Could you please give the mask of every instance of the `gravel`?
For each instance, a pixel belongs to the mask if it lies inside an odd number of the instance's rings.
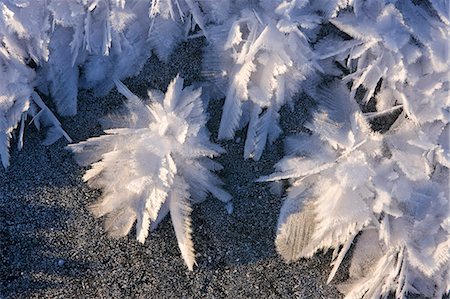
[[[243,160],[245,129],[237,133],[234,140],[220,143],[228,152],[217,159],[225,168],[219,174],[225,183],[225,188],[233,195],[234,210],[231,216],[227,214],[224,204],[213,198],[195,206],[192,214],[194,243],[197,253],[197,264],[191,273],[183,263],[169,217],[152,233],[143,245],[137,242],[133,231],[129,236],[118,239],[109,239],[102,227],[102,220],[94,218],[86,207],[100,196],[101,191],[91,189],[81,180],[85,170],[76,164],[71,154],[63,148],[68,144],[62,139],[47,148],[42,142],[45,132],[39,132],[31,125],[27,126],[24,149],[19,152],[13,143],[11,153],[11,166],[5,171],[0,169],[0,298],[294,298],[341,298],[333,284],[345,280],[345,265],[335,282],[327,286],[326,280],[330,270],[331,253],[318,255],[288,265],[277,255],[274,245],[276,225],[282,198],[271,193],[269,184],[253,182],[256,178],[272,173],[274,164],[283,156],[283,136],[274,144],[267,147],[260,161]],[[140,97],[146,96],[147,88],[166,89],[169,81],[179,73],[185,80],[185,85],[201,81],[200,60],[204,41],[198,39],[180,45],[169,65],[160,62],[152,56],[140,74],[123,82]],[[118,110],[125,99],[114,90],[103,98],[94,97],[90,91],[80,91],[77,116],[58,119],[75,142],[102,134],[100,119]],[[287,135],[301,130],[312,102],[300,94],[295,109],[283,108],[282,123]],[[223,101],[212,101],[209,106],[210,121],[208,125],[215,142]]]

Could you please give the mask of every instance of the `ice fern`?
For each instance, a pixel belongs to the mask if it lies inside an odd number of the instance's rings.
[[[374,162],[379,160],[382,155],[382,135],[372,132],[364,117],[348,99],[345,88],[336,83],[321,89],[317,96],[323,100],[324,108],[315,114],[314,121],[306,125],[315,133],[311,137],[306,132],[287,140],[287,150],[290,155],[275,165],[278,172],[262,180],[276,181],[282,179],[289,179],[292,184],[280,214],[276,244],[279,253],[288,260],[311,256],[319,249],[334,247],[345,244],[339,264],[357,233],[368,225],[373,218],[370,208],[370,202],[373,198],[373,188],[370,183],[370,179],[375,173]],[[325,107],[337,109],[331,113]]]
[[[266,13],[262,10],[247,10],[242,11],[240,15],[221,25],[208,28],[210,35],[210,44],[207,49],[204,64],[204,74],[214,85],[212,95],[216,97],[226,96],[218,134],[219,139],[230,139],[234,137],[235,131],[248,124],[247,137],[245,141],[244,157],[259,160],[267,142],[271,143],[279,137],[281,130],[279,124],[279,109],[285,104],[293,101],[294,94],[300,91],[301,84],[311,72],[313,68],[312,56],[306,36],[294,25],[287,24],[279,14]]]
[[[199,5],[200,1],[190,0],[151,0],[150,15],[151,23],[149,31],[149,40],[154,51],[161,60],[167,62],[176,45],[190,35],[194,34],[198,29],[202,31],[202,35],[206,36],[205,25],[206,19],[204,14]],[[218,1],[217,7],[212,6],[208,7],[212,15],[221,7],[219,5],[221,1]],[[206,6],[210,1],[204,1]],[[221,12],[226,13],[226,9]]]
[[[48,63],[41,69],[42,77],[46,79],[47,84],[43,85],[43,89],[50,93],[57,105],[59,113],[63,115],[74,115],[76,111],[77,96],[79,87],[92,90],[98,95],[106,95],[114,85],[114,79],[122,79],[137,73],[151,54],[149,42],[141,36],[146,36],[150,25],[148,14],[149,4],[142,1],[128,1],[106,0],[94,1],[76,0],[63,0],[61,1],[49,1],[48,8],[52,26],[51,39],[49,45],[50,57]]]
[[[188,268],[192,270],[195,261],[195,257],[191,234],[191,222],[190,218],[191,204],[202,201],[210,194],[224,202],[230,202],[231,196],[221,188],[221,180],[211,172],[222,169],[220,165],[209,159],[223,152],[222,148],[210,142],[205,126],[206,121],[200,89],[195,90],[191,87],[183,88],[183,79],[177,77],[171,82],[165,95],[158,91],[149,91],[150,102],[144,103],[126,88],[120,81],[116,81],[117,88],[127,99],[127,114],[113,120],[114,128],[105,130],[106,135],[95,137],[67,147],[74,152],[78,163],[85,166],[92,165],[83,177],[91,186],[103,189],[103,197],[90,208],[97,217],[106,215],[105,228],[112,236],[123,236],[127,234],[136,220],[136,239],[143,243],[147,237],[150,229],[155,229],[162,219],[170,212],[171,217],[181,253]]]
[[[49,55],[46,43],[50,38],[45,32],[47,15],[43,1],[34,1],[36,2],[21,5],[7,2],[0,3],[0,38],[1,44],[0,53],[0,154],[2,165],[6,168],[9,164],[9,145],[14,129],[19,127],[17,134],[17,145],[20,150],[23,145],[24,130],[28,116],[31,116],[36,127],[40,128],[42,124],[51,127],[45,144],[49,144],[63,136],[70,141],[70,137],[64,132],[59,122],[35,90],[37,75],[33,67],[46,61]]]
[[[449,100],[448,59],[448,47],[444,46],[449,34],[445,17],[435,18],[432,6],[402,1],[388,4],[383,1],[354,1],[353,7],[339,12],[330,22],[353,39],[344,39],[341,35],[329,34],[315,44],[315,52],[327,67],[334,64],[325,62],[330,59],[340,67],[325,69],[329,74],[343,76],[342,81],[319,85],[316,91],[310,91],[310,95],[318,101],[319,110],[307,126],[313,133],[311,137],[304,133],[287,141],[288,156],[277,164],[277,173],[262,179],[271,180],[289,179],[291,185],[280,213],[276,246],[280,254],[288,261],[310,256],[320,249],[334,248],[333,265],[328,282],[332,280],[345,256],[353,248],[349,280],[339,287],[349,298],[379,298],[394,293],[396,297],[405,298],[409,292],[438,298],[448,292],[450,284],[449,272],[450,262],[448,174],[449,176]],[[383,123],[378,133],[376,123]],[[347,91],[346,83],[350,83],[351,89]]]
[[[438,124],[434,136],[423,136],[411,120],[398,120],[399,124],[383,135],[372,130],[365,116],[360,110],[357,104],[351,101],[351,96],[346,87],[337,82],[318,88],[316,95],[320,108],[307,126],[313,133],[312,137],[305,133],[287,140],[288,156],[277,164],[275,174],[261,179],[271,181],[289,179],[291,185],[280,213],[276,243],[278,252],[288,261],[311,256],[318,250],[334,248],[333,265],[328,281],[332,280],[345,256],[353,244],[354,248],[350,271],[350,279],[339,288],[350,298],[373,298],[386,297],[392,292],[398,297],[405,297],[408,292],[437,297],[447,292],[449,280],[450,244],[448,226],[448,191],[444,182],[448,180],[448,168],[439,163],[436,154],[447,150],[438,145],[437,139],[443,136]],[[423,141],[412,142],[413,138]]]
[[[434,121],[448,121],[448,107],[450,103],[447,94],[449,87],[448,73],[449,69],[449,50],[447,44],[450,37],[450,32],[446,23],[438,18],[433,17],[436,12],[424,4],[415,5],[410,1],[397,1],[396,5],[384,3],[384,1],[358,2],[352,12],[348,11],[342,12],[335,18],[329,21],[354,39],[344,40],[340,37],[330,35],[317,43],[315,53],[323,60],[332,59],[351,73],[343,77],[343,82],[351,82],[351,96],[364,105],[368,104],[371,100],[376,104],[377,115],[388,114],[396,110],[402,109],[407,116],[417,124]],[[362,96],[357,97],[358,90]]]
[[[77,94],[80,87],[95,88],[98,94],[107,92],[112,88],[114,78],[120,79],[136,73],[148,57],[140,38],[141,22],[129,22],[137,16],[130,11],[141,12],[143,3],[131,3],[125,8],[125,1],[3,1],[0,5],[0,37],[2,41],[0,70],[2,77],[1,94],[0,149],[3,165],[8,167],[9,161],[8,149],[12,132],[16,127],[20,127],[18,134],[18,148],[22,147],[27,115],[31,116],[34,123],[38,128],[43,124],[51,127],[45,144],[49,144],[63,136],[70,141],[70,137],[63,131],[60,124],[36,91],[50,95],[56,106],[58,113],[62,115],[72,115],[76,113]],[[144,22],[149,17],[138,19]],[[112,72],[112,76],[105,75]]]

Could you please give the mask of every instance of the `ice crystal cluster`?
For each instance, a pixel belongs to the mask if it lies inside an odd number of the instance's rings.
[[[166,215],[170,213],[181,253],[189,269],[193,268],[195,257],[191,235],[190,205],[203,200],[210,194],[226,203],[231,213],[230,195],[223,190],[221,181],[213,172],[222,168],[212,158],[224,152],[221,147],[211,142],[206,127],[205,108],[209,100],[224,100],[218,132],[211,132],[220,139],[232,139],[238,130],[245,130],[244,159],[262,160],[266,144],[285,137],[286,155],[275,167],[276,171],[258,181],[286,182],[288,186],[280,213],[275,245],[280,255],[288,261],[311,256],[320,250],[334,249],[330,283],[345,257],[350,256],[349,279],[337,287],[349,298],[405,297],[412,293],[439,298],[450,290],[450,208],[449,204],[450,132],[450,3],[446,0],[411,1],[407,0],[252,0],[4,0],[0,4],[0,156],[5,169],[9,164],[9,149],[12,137],[20,150],[24,142],[24,127],[30,124],[49,127],[46,145],[63,136],[71,142],[56,116],[74,115],[77,111],[77,97],[79,89],[89,89],[98,95],[105,95],[114,87],[127,98],[125,111],[113,120],[104,135],[69,146],[80,165],[91,166],[83,179],[103,192],[102,198],[90,208],[96,216],[106,216],[105,227],[113,236],[126,236],[136,221],[136,238],[142,242]],[[137,73],[153,53],[163,62],[171,63],[171,54],[180,42],[195,38],[205,39],[202,67],[202,90],[184,86],[181,77],[174,78],[165,93],[150,90],[148,100],[142,102],[120,81]],[[306,95],[315,102],[302,133],[286,137],[280,126],[281,108],[285,105],[292,110]]]
[[[165,95],[157,91],[150,91],[148,103],[144,103],[123,85],[120,81],[116,82],[118,90],[128,98],[126,117],[120,117],[110,121],[114,128],[105,131],[106,135],[91,138],[77,144],[69,145],[69,149],[75,153],[79,164],[87,166],[92,164],[92,168],[87,171],[83,178],[92,186],[103,189],[103,197],[90,208],[96,216],[108,215],[104,226],[112,236],[122,236],[127,234],[136,220],[137,239],[143,244],[151,228],[156,228],[159,222],[170,212],[171,217],[181,252],[188,268],[192,270],[195,258],[191,234],[191,222],[190,218],[191,202],[201,202],[210,193],[224,202],[228,202],[232,197],[221,188],[221,180],[210,171],[221,170],[221,165],[209,159],[224,151],[209,141],[209,136],[205,128],[206,119],[201,100],[201,90],[190,87],[183,88],[183,79],[177,77],[171,82]]]

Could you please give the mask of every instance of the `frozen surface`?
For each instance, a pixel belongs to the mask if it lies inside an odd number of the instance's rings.
[[[120,239],[110,239],[102,227],[102,219],[95,219],[86,207],[100,196],[99,191],[90,189],[82,180],[84,169],[78,166],[69,152],[63,148],[68,144],[63,139],[48,148],[42,144],[42,134],[35,131],[34,126],[27,126],[24,149],[19,152],[13,143],[11,165],[6,171],[0,169],[0,294],[0,298],[125,298],[200,298],[341,298],[334,284],[344,280],[345,270],[328,286],[326,280],[331,269],[329,265],[331,254],[319,255],[287,265],[276,252],[274,245],[276,223],[281,203],[279,196],[271,195],[269,183],[253,183],[259,176],[271,174],[274,165],[283,155],[282,138],[266,149],[260,161],[243,160],[245,130],[239,132],[234,140],[219,143],[229,152],[216,160],[226,167],[219,174],[225,183],[225,187],[234,197],[234,213],[228,216],[224,204],[216,200],[208,200],[193,207],[193,235],[198,264],[192,273],[188,271],[181,258],[170,219],[166,218],[155,232],[151,233],[144,245],[136,241],[134,233]],[[171,79],[180,73],[187,86],[200,80],[200,59],[202,40],[198,39],[180,46],[170,66],[160,63],[155,57],[151,58],[140,75],[124,82],[137,96],[145,96],[148,88],[165,90]],[[119,109],[125,99],[115,89],[104,98],[95,98],[88,92],[82,92],[79,97],[78,115],[61,119],[63,127],[76,142],[102,134],[99,119]],[[300,95],[294,114],[289,108],[282,109],[281,123],[286,136],[302,129],[310,101]],[[208,125],[211,132],[217,132],[220,120],[220,110],[223,102],[211,102],[209,109],[210,119]],[[211,136],[217,143],[217,134]]]

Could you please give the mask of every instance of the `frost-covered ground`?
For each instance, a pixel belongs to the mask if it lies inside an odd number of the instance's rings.
[[[449,183],[450,154],[449,1],[370,0],[298,1],[117,0],[89,1],[9,0],[0,2],[0,158],[5,170],[0,170],[0,297],[73,297],[85,288],[84,297],[176,297],[199,297],[203,291],[212,297],[339,297],[334,286],[351,298],[386,298],[392,292],[399,298],[410,298],[410,292],[439,298],[450,289],[450,248]],[[210,142],[204,126],[206,121],[199,92],[193,88],[203,85],[203,101],[210,101],[208,130],[227,152],[211,163],[210,159],[222,150]],[[128,113],[113,118],[114,126],[102,138],[101,117],[118,112],[125,100],[126,94]],[[95,162],[88,172],[76,165],[63,140],[45,148],[63,135],[70,143],[79,163],[86,165]],[[209,192],[225,203],[210,200],[194,207],[191,233],[190,202],[200,202]],[[136,219],[136,232],[120,240],[108,239],[105,232],[126,236]],[[331,255],[316,255],[304,265],[302,258],[312,256],[324,248],[334,249],[330,272]],[[167,219],[147,238],[148,225],[155,227],[169,210],[174,225]],[[104,230],[86,206],[97,201],[91,211],[98,216],[106,215]],[[278,191],[286,190],[281,208],[282,194],[271,195],[267,181],[272,181]],[[124,80],[146,63],[151,52],[155,54],[138,77]],[[147,88],[165,91],[152,93],[150,106],[145,100]],[[34,129],[50,125],[46,138]],[[275,255],[275,249],[286,261],[301,261],[287,266]],[[233,197],[234,213],[226,214],[231,208],[229,191]],[[210,173],[224,166],[217,179]],[[178,247],[188,269],[181,266]],[[194,267],[193,242],[198,255]],[[106,98],[95,98],[87,89]],[[192,40],[176,49],[182,40]],[[83,173],[91,188],[82,182]]]
[[[283,155],[283,144],[280,140],[268,148],[259,162],[243,159],[245,132],[239,132],[235,140],[221,143],[228,152],[217,159],[225,168],[220,174],[228,191],[233,195],[234,212],[228,216],[223,204],[216,200],[208,200],[193,207],[193,235],[198,264],[192,273],[188,271],[179,252],[170,219],[166,218],[158,229],[150,234],[144,245],[137,242],[133,233],[119,240],[109,238],[102,227],[102,220],[95,219],[86,207],[97,199],[101,193],[90,188],[82,181],[83,169],[76,165],[71,154],[64,148],[67,142],[62,139],[47,148],[42,143],[42,135],[32,126],[27,126],[25,149],[19,152],[12,145],[12,165],[6,170],[0,172],[0,248],[0,298],[121,298],[125,297],[160,298],[293,298],[338,298],[342,296],[333,286],[346,277],[338,277],[330,286],[326,283],[330,269],[331,254],[317,256],[286,265],[274,248],[275,230],[282,199],[270,193],[268,183],[255,184],[254,180],[273,171],[273,166]],[[148,88],[166,89],[171,79],[180,73],[188,86],[200,79],[201,38],[179,46],[171,65],[162,64],[153,56],[140,75],[124,82],[137,96],[144,96]],[[96,98],[84,91],[79,97],[79,111],[76,116],[61,119],[62,125],[76,142],[101,134],[100,118],[116,111],[125,100],[115,89],[104,99]],[[297,106],[294,113],[289,109],[282,110],[282,124],[287,135],[299,130],[307,115],[307,107]],[[222,102],[212,102],[209,107],[210,119],[208,125],[211,132],[218,132]]]

